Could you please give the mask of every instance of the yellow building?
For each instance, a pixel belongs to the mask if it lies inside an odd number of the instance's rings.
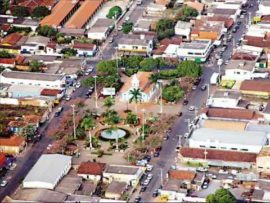
[[[245,95],[248,96],[259,97],[267,99],[270,98],[270,80],[246,80],[242,82],[240,86],[240,92]]]
[[[260,172],[269,174],[270,172],[270,146],[265,146],[258,155],[256,159],[256,166],[257,172]]]
[[[4,153],[11,154],[19,154],[24,148],[26,143],[24,139],[24,138],[17,136],[13,136],[9,138],[0,138],[0,151]]]

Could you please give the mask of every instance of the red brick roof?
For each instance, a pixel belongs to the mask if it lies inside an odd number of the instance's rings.
[[[18,4],[18,5],[26,7],[30,9],[31,10],[32,10],[36,7],[41,6],[45,6],[49,8],[53,7],[53,6],[55,2],[55,0],[21,0]]]
[[[0,146],[19,146],[23,145],[25,141],[24,138],[17,136],[13,136],[9,138],[0,138]]]
[[[268,38],[266,34],[265,38],[261,37],[247,36],[244,37],[244,41],[245,40],[247,45],[259,47],[263,48],[267,48],[270,47],[270,41],[269,36]]]
[[[16,63],[19,64],[23,64],[23,63],[26,58],[26,57],[21,55],[17,55],[15,59]]]
[[[4,38],[3,39],[1,43],[1,44],[5,44],[16,45],[16,44],[22,37],[22,35],[18,33],[12,33],[8,35]]]
[[[92,50],[96,47],[95,46],[94,44],[86,43],[80,43],[76,42],[73,44],[73,48],[76,49],[85,49]]]
[[[39,123],[41,119],[41,116],[37,115],[23,115],[23,118],[25,122],[32,124]]]
[[[261,17],[261,22],[270,22],[270,15],[266,15],[264,16]]]
[[[56,96],[62,92],[61,90],[55,89],[44,89],[41,91],[41,95],[44,96]]]
[[[196,175],[196,173],[192,171],[182,170],[169,170],[168,175],[169,173],[169,179],[182,180],[190,180],[190,181],[194,179]]]
[[[101,163],[93,162],[87,161],[89,162],[85,162],[81,163],[77,171],[77,174],[81,174],[98,175],[102,175],[103,172],[106,166],[106,164],[105,163]]]
[[[249,91],[267,92],[270,92],[270,80],[246,80],[241,83],[240,90]]]
[[[246,53],[237,52],[233,54],[232,57],[233,60],[239,60],[254,61],[257,57],[257,56],[247,53]]]
[[[207,154],[206,158],[209,160],[218,160],[234,162],[256,162],[256,156],[258,156],[254,153],[244,152],[231,151],[225,150],[219,150],[207,149]],[[188,158],[201,159],[205,159],[205,153],[204,155],[205,150],[204,149],[196,148],[192,148],[184,147],[180,149],[180,153],[183,157]]]
[[[0,58],[0,64],[5,64],[14,65],[15,63],[15,59],[13,58]]]

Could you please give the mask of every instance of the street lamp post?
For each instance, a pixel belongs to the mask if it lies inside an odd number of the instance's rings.
[[[162,94],[163,94],[162,81],[160,80],[157,82],[159,83],[160,91],[160,112],[162,115],[163,111],[163,107]]]
[[[221,65],[218,66],[219,70],[219,75],[221,72]]]
[[[95,80],[95,103],[96,111],[98,109],[97,98],[97,76],[95,76],[97,75],[93,76]]]
[[[73,104],[70,106],[72,107],[73,119],[73,129],[74,133],[73,131],[74,135],[74,139],[76,139],[76,130],[75,117],[75,105]]]
[[[90,131],[89,132],[89,146],[90,150],[91,150],[93,146],[92,145],[92,135]]]
[[[206,84],[207,90],[207,98],[211,97],[210,96],[210,85],[208,84]]]
[[[142,117],[143,119],[142,134],[142,140],[144,140],[145,134],[145,109],[142,109],[143,115]]]

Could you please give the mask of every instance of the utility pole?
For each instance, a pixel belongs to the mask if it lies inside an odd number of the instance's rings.
[[[163,185],[163,171],[161,167],[160,169],[160,183],[162,187]]]
[[[74,135],[74,140],[76,140],[76,130],[75,117],[75,105],[73,104],[70,106],[72,107],[73,117],[73,129],[74,133],[73,131]]]
[[[98,108],[97,99],[98,95],[97,97],[97,76],[95,76],[97,75],[93,76],[95,80],[95,102],[96,112]]]
[[[163,102],[162,97],[163,91],[162,82],[160,79],[158,82],[160,89],[160,112],[162,115],[163,111]]]
[[[142,140],[144,140],[145,134],[145,109],[142,109],[143,115],[142,117],[143,119],[142,134]]]
[[[91,151],[93,146],[92,145],[92,135],[89,129],[89,147]]]

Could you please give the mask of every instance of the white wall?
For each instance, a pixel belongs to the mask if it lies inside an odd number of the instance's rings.
[[[254,78],[266,78],[268,77],[268,73],[254,73],[251,71],[244,70],[240,69],[228,69],[226,70],[225,71],[225,76],[224,74],[223,79],[233,80],[240,81],[246,80],[250,80]]]

